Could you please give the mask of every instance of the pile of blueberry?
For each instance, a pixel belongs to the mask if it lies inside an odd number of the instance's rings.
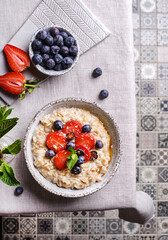
[[[32,47],[34,54],[32,58],[33,63],[36,65],[38,64],[48,70],[52,70],[59,71],[70,68],[72,65],[78,53],[78,48],[76,42],[76,41],[72,35],[65,31],[57,28],[55,27],[51,27],[50,29],[46,30],[41,30],[37,33],[35,38],[33,42],[32,43]]]

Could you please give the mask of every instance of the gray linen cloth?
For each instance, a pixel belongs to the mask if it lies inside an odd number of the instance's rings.
[[[11,115],[19,117],[19,123],[8,135],[14,139],[18,138],[23,139],[28,125],[31,120],[37,111],[45,105],[50,102],[60,98],[71,97],[80,97],[98,102],[102,107],[113,115],[119,125],[122,143],[121,145],[122,153],[121,164],[114,178],[103,189],[92,195],[78,199],[69,199],[58,197],[48,192],[39,185],[32,177],[27,168],[24,157],[23,151],[15,157],[11,163],[24,189],[24,193],[18,197],[14,196],[14,187],[10,187],[0,182],[1,196],[0,214],[53,211],[64,211],[124,208],[136,207],[136,185],[135,180],[136,172],[135,168],[136,156],[136,141],[135,137],[136,129],[136,117],[134,71],[133,55],[132,28],[132,21],[131,0],[108,0],[104,1],[100,0],[84,0],[86,4],[111,31],[111,35],[99,44],[81,56],[77,65],[72,71],[63,76],[50,78],[42,84],[40,89],[36,89],[31,95],[27,95],[23,101],[18,100],[11,106],[15,109]],[[17,29],[30,13],[39,1],[13,0],[0,1],[0,27],[1,37],[1,41],[5,45],[9,38]],[[92,70],[99,65],[103,70],[103,75],[95,80],[91,76]],[[110,94],[108,98],[103,101],[98,100],[98,94],[101,89],[108,89]]]

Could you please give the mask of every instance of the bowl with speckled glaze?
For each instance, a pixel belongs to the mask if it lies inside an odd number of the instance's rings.
[[[121,154],[120,145],[120,136],[117,124],[112,116],[101,108],[100,106],[93,102],[88,101],[81,99],[67,98],[69,99],[63,99],[57,100],[48,104],[38,111],[30,123],[27,129],[24,141],[24,152],[27,165],[28,168],[35,180],[44,188],[52,193],[60,196],[74,198],[86,196],[95,192],[102,188],[108,183],[112,184],[112,178],[115,174],[120,164],[120,158]],[[34,132],[40,121],[45,115],[50,114],[56,109],[65,107],[70,108],[79,108],[90,111],[90,112],[98,117],[102,121],[110,136],[112,140],[113,148],[113,152],[109,166],[107,171],[100,182],[97,182],[83,189],[73,189],[60,187],[43,177],[36,167],[34,166],[33,162],[32,143],[32,139]]]

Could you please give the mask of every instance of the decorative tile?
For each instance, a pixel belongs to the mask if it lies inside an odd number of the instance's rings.
[[[140,226],[140,234],[156,234],[157,232],[157,228],[156,230],[157,225],[156,227],[157,223],[156,225],[156,219],[155,218],[151,220],[145,224]]]
[[[141,182],[146,183],[156,183],[157,181],[157,171],[155,167],[141,167],[140,172],[140,174]]]
[[[157,219],[158,221],[158,234],[166,234],[164,233],[168,234],[168,218],[159,218]]]
[[[105,236],[97,235],[93,236],[89,236],[89,240],[105,240]]]
[[[155,0],[141,0],[140,3],[140,5],[141,11],[146,12],[148,13],[153,12],[156,10],[156,5]]]
[[[156,83],[154,82],[149,81],[145,82],[147,81],[142,81],[141,84],[141,96],[144,97],[152,97],[156,96]]]
[[[157,111],[157,99],[155,98],[141,98],[140,101],[140,113],[143,114],[155,114]]]
[[[141,166],[155,166],[156,164],[156,150],[141,150],[140,155],[140,162]]]
[[[140,68],[139,64],[136,64],[135,62],[135,79],[138,80],[139,80],[140,76]]]
[[[135,92],[136,96],[139,96],[139,82],[135,82]]]
[[[72,219],[72,234],[87,234],[88,232],[88,224],[87,219],[83,218],[79,219],[81,218],[77,219]]]
[[[159,103],[160,111],[160,112],[167,113],[168,113],[168,100],[163,99],[161,100],[160,101],[160,105]]]
[[[137,235],[123,235],[123,240],[139,240],[139,236]]]
[[[151,46],[145,47],[147,46],[142,46],[141,49],[141,62],[156,62],[156,55],[157,57],[156,51],[156,47]]]
[[[140,43],[140,34],[138,30],[133,30],[133,36],[134,46],[141,44]]]
[[[139,224],[135,223],[127,222],[128,221],[123,221],[123,233],[126,234],[138,234],[139,232]]]
[[[139,0],[133,0],[132,3],[132,9],[133,13],[137,13],[139,10]]]
[[[158,183],[158,200],[168,200],[168,183]]]
[[[53,234],[53,220],[51,219],[38,219],[37,222],[38,226],[37,224],[37,230],[38,234]]]
[[[36,235],[20,235],[20,240],[37,240]]]
[[[118,218],[118,209],[114,209],[116,210],[109,210],[105,211],[105,217],[108,218]]]
[[[140,57],[139,48],[140,47],[136,46],[134,48],[134,62],[138,62]]]
[[[37,214],[37,217],[42,218],[42,217],[47,218],[51,218],[55,215],[54,214],[53,212],[48,212],[46,213],[41,213]]]
[[[55,219],[54,226],[54,232],[59,235],[60,234],[70,234],[71,232],[71,219],[69,218],[59,218],[59,217]]]
[[[70,212],[54,212],[54,217],[70,217],[72,213]]]
[[[168,133],[159,133],[158,136],[158,147],[161,148],[168,148]]]
[[[154,13],[149,14],[141,13],[141,28],[147,29],[151,29],[156,28],[156,14]]]
[[[90,211],[89,213],[89,217],[104,217],[105,213],[104,211]]]
[[[164,13],[168,12],[168,9],[167,0],[157,0],[157,8],[158,12]]]
[[[141,235],[140,238],[140,240],[156,240],[156,236],[154,235],[143,235],[145,236]]]
[[[106,234],[121,234],[122,230],[122,223],[121,219],[106,219]]]
[[[157,47],[158,53],[158,62],[167,63],[168,61],[168,46],[159,46]]]
[[[168,31],[166,30],[158,30],[158,46],[168,46]]]
[[[166,97],[168,94],[168,81],[165,81],[161,80],[163,81],[158,81],[158,96],[161,97]]]
[[[161,166],[167,166],[168,164],[168,150],[159,150],[158,153],[158,165]]]
[[[81,237],[77,236],[73,235],[73,238],[72,235],[70,239],[73,240],[79,240],[80,237],[80,239],[81,240],[89,240],[89,236],[87,235],[81,235],[79,236]],[[60,240],[60,239],[59,238],[59,240]]]
[[[159,201],[158,204],[158,209],[157,207],[158,211],[158,217],[167,217],[168,215],[168,202],[163,201],[165,202]]]
[[[137,148],[136,153],[136,166],[139,166],[140,164],[140,159],[141,157],[140,152]]]
[[[161,131],[168,131],[168,115],[161,114],[160,116],[159,114],[158,121],[158,130]]]
[[[144,46],[142,45],[149,46],[155,46],[157,42],[156,37],[156,30],[141,30],[141,45]]]
[[[157,14],[157,23],[158,29],[168,29],[168,15],[166,14]]]
[[[156,64],[141,64],[141,79],[148,80],[156,79]]]
[[[141,129],[144,131],[151,131],[156,130],[156,117],[151,115],[144,115],[146,116],[142,116],[141,121]]]
[[[136,133],[136,148],[139,148],[139,133]]]
[[[168,79],[168,64],[158,64],[158,79],[163,80],[161,79],[165,80]]]
[[[146,132],[141,132],[140,134],[139,132],[140,144],[140,148],[145,149],[155,149],[157,145],[156,142],[156,138],[157,134],[156,133]]]
[[[141,190],[145,192],[154,200],[156,200],[156,184],[142,184],[141,186]]]
[[[138,29],[139,27],[139,14],[135,13],[133,13],[133,29]]]
[[[168,168],[160,168],[159,166],[158,171],[158,182],[165,182],[166,183],[167,182],[168,184]]]
[[[3,240],[20,240],[20,239],[19,235],[15,235],[11,234],[13,235],[9,234],[11,235],[3,234]]]
[[[89,234],[105,234],[105,219],[103,218],[93,218],[89,219]]]
[[[136,183],[140,182],[139,181],[139,167],[136,167]]]
[[[71,213],[71,215],[74,219],[74,217],[80,218],[83,217],[87,218],[85,217],[89,216],[89,212],[87,211],[75,211]]]
[[[123,240],[122,236],[116,235],[107,235],[106,238],[106,240]]]
[[[158,236],[157,240],[168,240],[168,235],[160,235],[162,236]]]
[[[3,219],[3,232],[7,234],[17,234],[19,230],[19,219],[17,218],[9,218],[7,217]]]
[[[37,240],[54,240],[54,238],[54,237],[50,235],[51,236],[42,235],[38,235],[37,238]],[[63,240],[61,238],[58,240]],[[55,239],[56,240],[58,238]],[[67,240],[68,240],[68,239],[67,238]]]
[[[36,234],[36,218],[20,218],[20,234],[34,234],[32,235]]]

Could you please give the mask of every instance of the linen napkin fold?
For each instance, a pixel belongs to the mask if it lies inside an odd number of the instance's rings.
[[[32,36],[38,29],[43,28],[54,25],[62,27],[66,29],[73,34],[74,37],[78,40],[80,48],[80,54],[84,53],[97,44],[106,38],[110,33],[110,32],[98,19],[87,7],[81,0],[43,0],[34,11],[28,19],[10,41],[9,43],[17,46],[26,51],[28,51],[28,46]],[[0,97],[6,104],[11,105],[18,97],[8,93],[7,93],[0,88]],[[42,80],[46,79],[46,75],[41,74],[32,67],[25,73],[27,78],[35,77]],[[0,54],[0,75],[7,72],[6,60],[2,51]]]

